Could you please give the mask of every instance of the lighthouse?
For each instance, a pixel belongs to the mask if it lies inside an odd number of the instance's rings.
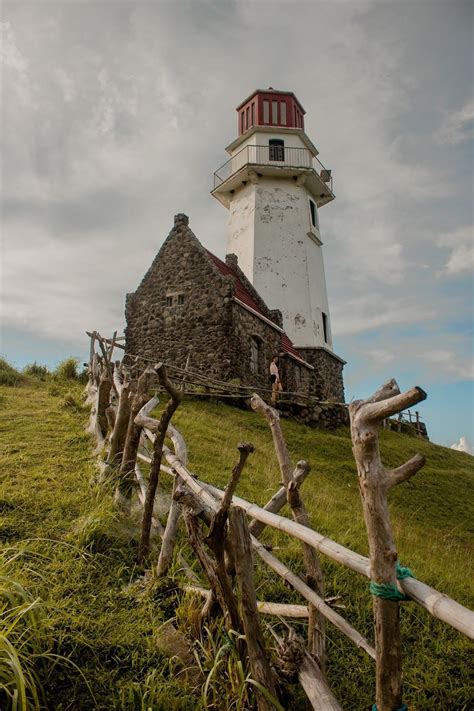
[[[284,329],[297,348],[308,355],[309,362],[313,361],[317,351],[324,350],[328,355],[333,354],[330,318],[323,259],[323,243],[319,220],[319,210],[334,199],[331,171],[325,168],[318,159],[318,150],[305,132],[304,122],[305,110],[293,92],[271,89],[255,91],[237,107],[238,123],[238,136],[226,149],[230,158],[215,174],[212,195],[229,210],[229,219],[227,252],[237,255],[239,267],[266,303],[281,311]]]

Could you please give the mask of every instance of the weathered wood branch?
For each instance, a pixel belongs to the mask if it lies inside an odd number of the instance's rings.
[[[240,605],[252,677],[268,691],[274,698],[278,700],[275,683],[266,652],[258,614],[253,572],[253,565],[250,538],[244,512],[236,507],[232,507],[229,512],[229,525],[236,569],[236,574],[240,600]],[[257,688],[257,704],[260,711],[272,711],[274,706]],[[227,501],[225,496],[223,502]]]
[[[266,601],[261,601],[257,600],[257,609],[260,614],[274,616],[301,619],[308,619],[308,608],[306,605],[302,605],[286,603],[277,603]],[[211,590],[194,585],[186,585],[183,589],[187,592],[194,593],[208,599],[212,594]]]
[[[118,474],[118,481],[114,499],[117,505],[125,511],[129,512],[131,507],[131,499],[133,491],[135,478],[135,465],[141,432],[141,427],[135,424],[135,418],[140,410],[149,401],[148,390],[153,371],[147,367],[138,380],[136,392],[130,404],[130,412],[123,452],[122,460]]]
[[[288,449],[282,431],[278,412],[267,404],[255,393],[251,399],[251,406],[253,410],[263,415],[269,424],[272,434],[283,483],[287,492],[287,498],[294,520],[302,525],[309,527],[309,517],[300,495],[299,488],[295,483],[292,476],[293,469]],[[308,626],[308,648],[311,654],[316,656],[322,670],[324,671],[326,662],[324,621],[323,616],[310,606],[310,616]],[[306,573],[306,582],[322,599],[324,595],[324,584],[322,568],[317,552],[312,547],[302,542],[302,549]],[[310,465],[306,462],[300,461],[298,465],[300,469],[310,469]]]
[[[266,511],[274,513],[278,513],[287,502],[287,491],[285,486],[282,486],[271,498],[263,508]],[[310,472],[310,467],[300,467],[298,462],[292,477],[294,484],[294,486],[299,487]],[[252,520],[249,526],[249,531],[257,538],[259,537],[265,528],[265,524],[256,520]]]
[[[418,472],[424,465],[426,461],[424,455],[418,454],[402,465],[394,469],[389,470],[385,470],[387,484],[390,488],[395,485],[408,480]]]
[[[277,558],[265,548],[265,546],[254,537],[252,537],[252,546],[261,559],[296,590],[311,604],[329,621],[352,641],[356,647],[362,649],[371,657],[375,660],[375,651],[366,639],[356,630],[338,613],[332,608],[311,588],[297,575],[291,571]]]
[[[411,477],[420,469],[424,462],[423,456],[416,457],[392,472],[387,473],[381,461],[378,439],[378,428],[384,419],[426,398],[426,394],[421,388],[415,387],[404,393],[386,394],[390,387],[395,393],[398,387],[395,381],[391,381],[367,401],[358,401],[349,406],[353,451],[358,473],[358,479],[369,545],[371,579],[376,584],[389,585],[397,593],[397,581],[396,570],[397,554],[389,514],[387,494],[390,487]],[[399,600],[373,596],[376,639],[376,703],[379,711],[389,711],[402,705],[402,659],[399,616]]]
[[[113,370],[111,362],[110,362],[108,354],[105,347],[101,336],[97,332],[95,335],[102,353],[104,364],[106,370],[111,384],[111,388],[113,389],[116,396],[118,397],[118,393],[115,385],[113,381]]]
[[[178,500],[176,500],[175,495],[179,477],[175,477],[173,484],[172,498],[171,505],[169,510],[158,561],[156,571],[158,577],[166,575],[172,560],[173,552],[177,534],[181,512],[181,507]]]
[[[342,708],[333,694],[324,676],[318,666],[309,654],[304,648],[304,642],[290,626],[289,631],[289,640],[293,643],[298,642],[302,653],[297,672],[300,683],[307,696],[313,711],[342,711]],[[271,634],[273,635],[281,652],[285,646],[284,640],[270,627]]]
[[[233,594],[229,579],[224,571],[218,570],[217,565],[206,552],[199,523],[196,517],[184,510],[184,518],[188,534],[188,538],[208,580],[213,593],[218,601],[223,613],[227,629],[232,629],[236,631],[241,631],[241,626],[235,598]]]
[[[170,421],[173,415],[180,403],[182,398],[182,393],[169,380],[163,363],[158,363],[154,369],[158,376],[159,381],[169,394],[170,398],[160,419],[156,434],[154,445],[153,461],[151,467],[149,478],[148,490],[143,513],[141,535],[138,556],[139,561],[143,561],[148,554],[151,522],[155,497],[163,453],[163,447]]]

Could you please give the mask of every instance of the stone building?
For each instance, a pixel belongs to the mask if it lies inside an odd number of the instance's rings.
[[[189,354],[191,368],[223,381],[238,379],[240,383],[268,389],[268,368],[274,354],[279,353],[281,375],[285,390],[311,394],[321,399],[343,400],[342,363],[338,372],[334,370],[332,361],[324,354],[312,364],[299,353],[283,329],[281,313],[268,307],[240,269],[235,255],[227,255],[225,263],[204,248],[188,226],[188,218],[182,214],[175,216],[175,224],[136,291],[126,297],[126,352],[184,367]]]
[[[127,296],[126,315],[126,351],[184,366],[189,353],[191,367],[221,380],[239,379],[242,384],[268,388],[268,368],[273,354],[280,354],[280,370],[285,390],[312,395],[318,399],[342,402],[344,398],[342,371],[345,362],[333,352],[318,210],[334,199],[331,173],[317,159],[318,151],[304,131],[304,110],[293,93],[270,90],[256,91],[238,107],[238,138],[227,148],[230,158],[215,174],[212,195],[229,210],[228,255],[224,263],[204,248],[190,229],[186,215],[176,215],[174,226],[136,292]]]

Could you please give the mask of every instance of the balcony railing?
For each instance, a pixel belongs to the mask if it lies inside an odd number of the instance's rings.
[[[247,145],[217,170],[214,174],[214,190],[245,166],[260,165],[293,168],[314,169],[321,179],[333,193],[333,187],[331,174],[307,148],[296,148],[277,145],[266,146],[254,145]]]

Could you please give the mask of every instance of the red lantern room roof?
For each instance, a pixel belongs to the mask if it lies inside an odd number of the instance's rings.
[[[256,90],[242,103],[237,107],[238,117],[238,130],[240,135],[255,126],[268,126],[304,129],[304,118],[305,110],[292,92],[278,91],[271,87],[266,90]]]

